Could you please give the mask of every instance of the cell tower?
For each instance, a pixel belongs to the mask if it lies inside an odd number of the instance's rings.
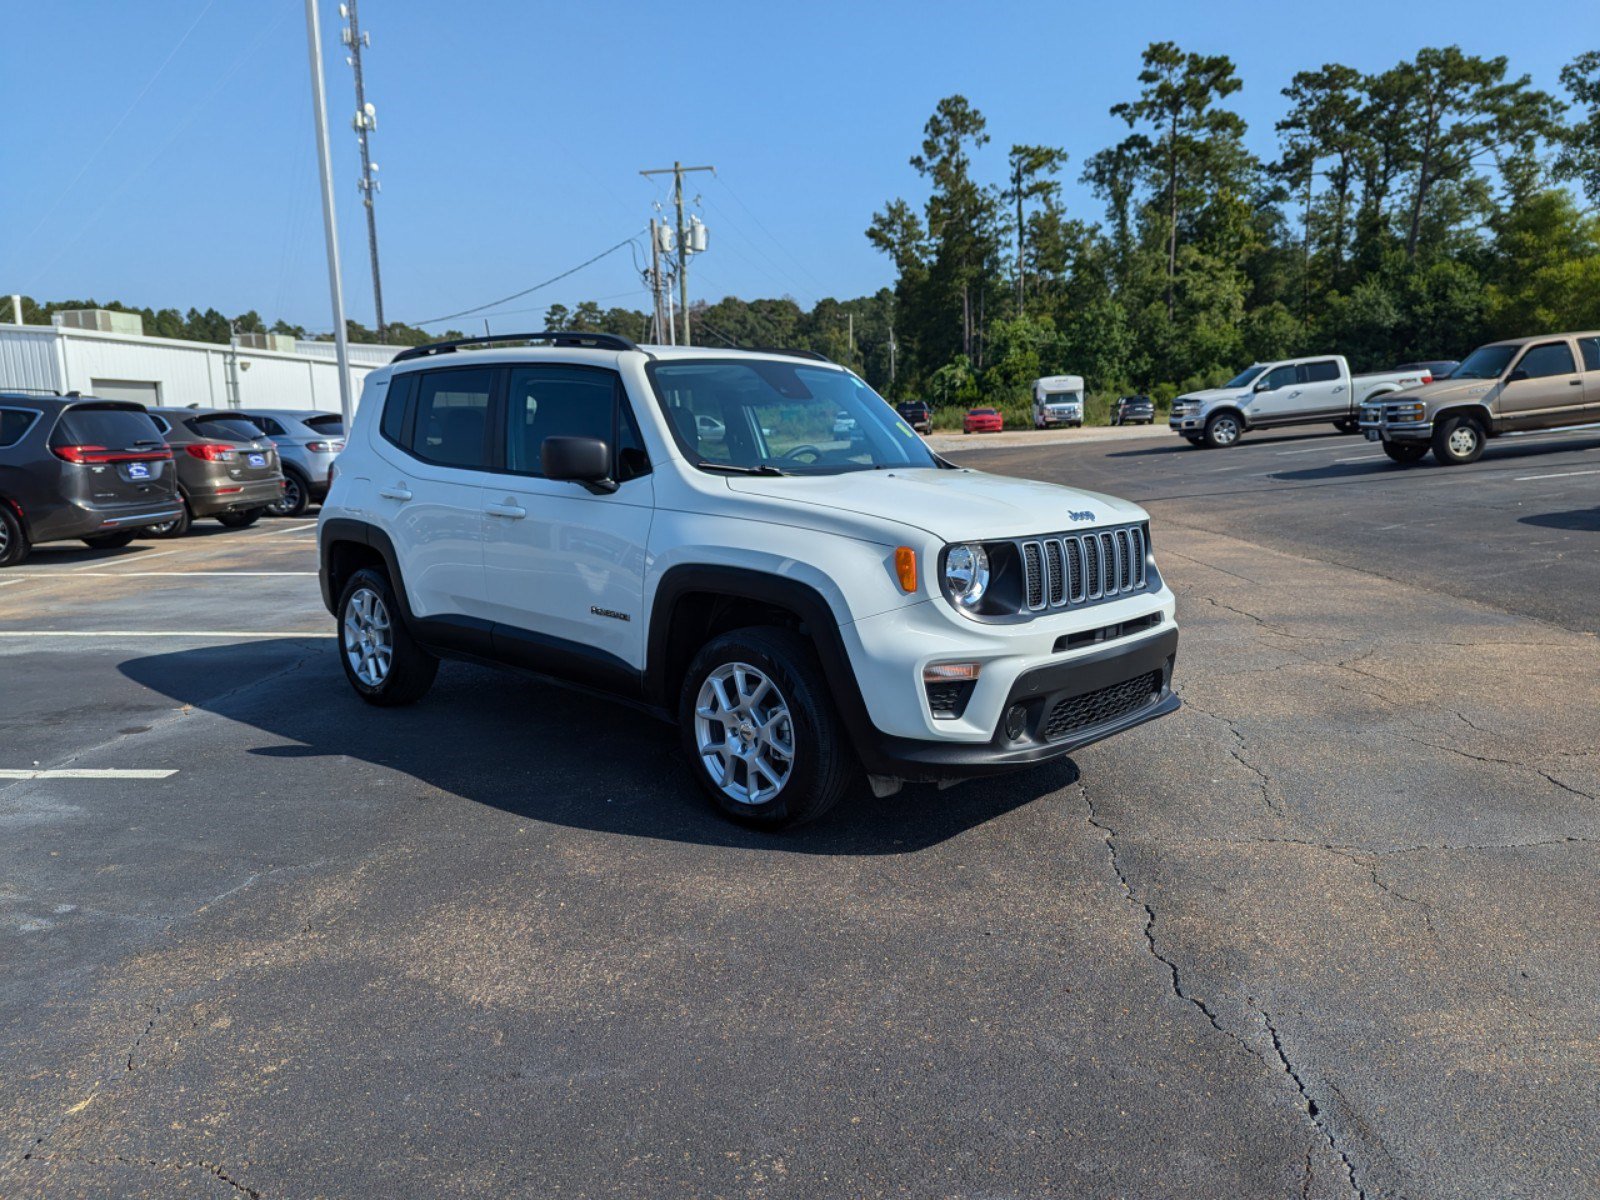
[[[355,86],[356,108],[352,123],[358,139],[362,171],[358,186],[362,193],[366,216],[375,305],[376,329],[379,343],[386,342],[386,337],[375,217],[374,196],[382,189],[375,177],[380,168],[370,158],[369,133],[376,128],[375,107],[365,99],[362,63],[362,51],[371,45],[370,33],[362,32],[359,25],[357,0],[347,0],[339,6],[340,17],[349,23],[341,30],[341,41],[351,51],[346,60],[353,70]]]

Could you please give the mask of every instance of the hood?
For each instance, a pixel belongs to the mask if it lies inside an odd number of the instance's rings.
[[[1222,401],[1245,402],[1254,394],[1249,388],[1242,389],[1230,388],[1213,388],[1187,392],[1177,397],[1174,403],[1185,401],[1207,403]]]
[[[811,507],[845,511],[918,528],[948,542],[1002,539],[1146,520],[1147,516],[1137,505],[1098,493],[964,469],[927,468],[862,471],[819,477],[731,477],[727,485],[734,491],[803,508]]]
[[[1493,379],[1447,379],[1433,383],[1405,389],[1375,398],[1379,400],[1388,401],[1402,396],[1408,399],[1421,400],[1429,404],[1469,399],[1487,398],[1498,385],[1498,381]]]

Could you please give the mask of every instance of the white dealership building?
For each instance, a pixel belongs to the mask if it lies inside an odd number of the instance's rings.
[[[139,315],[90,310],[56,314],[52,326],[0,323],[0,389],[84,394],[170,407],[313,409],[338,413],[340,402],[335,344],[267,334],[238,335],[227,345],[144,336]],[[352,395],[359,398],[362,381],[369,372],[388,363],[402,347],[354,344],[348,346]]]

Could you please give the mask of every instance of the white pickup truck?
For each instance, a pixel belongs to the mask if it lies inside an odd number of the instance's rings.
[[[1232,446],[1248,430],[1296,425],[1330,423],[1343,432],[1357,433],[1360,405],[1378,396],[1430,383],[1433,377],[1424,369],[1352,376],[1344,356],[1331,355],[1254,364],[1221,387],[1183,394],[1173,401],[1168,426],[1193,444],[1217,448]]]

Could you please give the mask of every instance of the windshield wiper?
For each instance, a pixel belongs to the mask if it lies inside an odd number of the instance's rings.
[[[767,464],[752,466],[713,462],[701,459],[696,464],[700,469],[745,475],[768,476],[785,476],[789,473],[777,467]]]

